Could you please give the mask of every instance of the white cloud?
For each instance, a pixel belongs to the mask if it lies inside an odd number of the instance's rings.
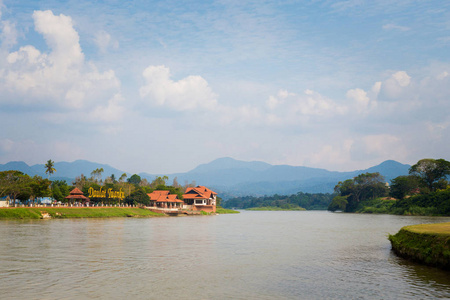
[[[275,102],[279,105],[277,106],[285,112],[290,112],[296,115],[301,115],[310,116],[314,115],[321,116],[339,114],[343,113],[344,109],[331,99],[327,98],[316,92],[308,89],[304,91],[304,93],[299,95],[294,93],[290,93],[284,90],[282,90],[278,93],[277,97],[272,96],[269,98],[269,102]]]
[[[328,140],[324,145],[319,146],[319,149],[309,154],[308,163],[317,166],[321,166],[327,168],[331,168],[328,166],[340,166],[341,168],[350,161],[350,151],[354,141],[348,138],[330,145]],[[351,167],[346,167],[351,170]]]
[[[120,94],[116,94],[115,96],[108,101],[107,105],[103,106],[98,106],[88,115],[91,120],[103,121],[108,122],[112,121],[121,120],[123,117],[125,110],[121,104],[124,100]]]
[[[85,154],[82,146],[75,142],[60,141],[40,142],[28,139],[5,139],[0,141],[0,153],[2,153],[2,160],[6,162],[9,161],[24,161],[31,165],[46,162],[50,157],[56,161],[70,161],[74,158],[82,158]],[[33,148],[33,152],[29,150]]]
[[[381,133],[379,134],[371,135],[367,135],[362,137],[353,145],[352,154],[352,158],[358,160],[374,161],[378,161],[383,160],[389,158],[396,160],[402,161],[407,155],[408,151],[403,143],[402,139],[397,136],[393,134],[387,133]]]
[[[377,97],[379,93],[381,88],[382,82],[379,81],[377,82],[373,85],[371,90],[375,97]]]
[[[112,38],[110,34],[103,30],[98,32],[97,32],[95,36],[95,42],[97,45],[101,53],[106,53],[109,48],[118,49],[119,47],[119,42],[116,40]]]
[[[411,82],[411,77],[404,71],[399,71],[391,75],[391,77],[386,80],[381,84],[380,93],[389,99],[397,99],[401,98],[401,96],[407,89]]]
[[[61,14],[59,16],[55,16],[52,11],[49,10],[45,11],[34,11],[33,16],[36,31],[41,34],[42,34],[47,44],[54,50],[50,53],[49,58],[53,65],[59,67],[63,70],[67,68],[74,67],[83,63],[84,57],[79,44],[79,36],[73,27],[72,19],[68,16]]]
[[[2,18],[2,12],[5,6],[4,5],[2,0],[0,0],[0,21]]]
[[[217,96],[209,86],[207,81],[200,76],[189,76],[178,81],[172,81],[169,68],[162,65],[160,66],[148,66],[143,72],[143,76],[145,80],[145,85],[140,88],[140,96],[155,105],[160,106],[166,106],[172,109],[182,111],[197,109],[203,109],[210,110],[217,107]]]
[[[0,148],[1,152],[6,153],[6,152],[10,152],[12,151],[14,146],[14,142],[10,139],[2,139],[4,140],[0,140]]]
[[[404,32],[405,31],[409,31],[410,29],[409,27],[397,25],[392,23],[390,23],[382,26],[383,29],[386,30],[396,30]]]
[[[405,71],[400,71],[393,74],[392,77],[397,83],[399,86],[404,87],[408,86],[410,84],[411,78]]]
[[[36,31],[42,35],[50,49],[49,53],[43,53],[32,45],[21,46],[17,51],[6,54],[4,65],[0,68],[0,91],[4,95],[0,100],[0,104],[6,104],[18,106],[26,106],[49,107],[53,110],[65,110],[70,109],[81,110],[90,109],[95,110],[97,106],[102,107],[119,92],[120,83],[112,70],[99,72],[94,64],[86,61],[79,43],[79,36],[73,25],[72,19],[68,16],[62,15],[57,16],[50,11],[34,11],[33,16]]]
[[[1,33],[0,38],[1,44],[1,48],[5,49],[9,49],[10,47],[15,45],[17,42],[17,38],[18,34],[14,24],[9,21],[0,21],[0,27]],[[0,20],[1,20],[1,16],[0,15]],[[1,8],[0,11],[1,13]]]
[[[438,80],[442,80],[448,77],[449,75],[450,74],[446,71],[443,71],[443,72],[437,75],[436,77]]]
[[[365,111],[368,109],[371,102],[365,91],[361,89],[358,88],[347,91],[346,97],[354,101],[358,112],[360,113]]]

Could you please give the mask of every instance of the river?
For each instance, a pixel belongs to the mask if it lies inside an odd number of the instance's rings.
[[[0,221],[0,299],[383,299],[438,299],[450,298],[450,273],[441,270],[408,262],[394,255],[387,237],[389,233],[394,234],[403,226],[422,223],[450,222],[450,218],[414,217],[383,215],[333,213],[322,211],[266,212],[244,211],[239,214],[210,216],[154,218],[73,219],[11,221]]]

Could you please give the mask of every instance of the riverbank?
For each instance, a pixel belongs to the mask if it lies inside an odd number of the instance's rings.
[[[301,207],[285,208],[278,207],[274,206],[267,206],[265,207],[256,207],[248,208],[245,210],[254,211],[306,211],[306,209]]]
[[[101,218],[124,217],[155,217],[166,216],[163,214],[153,212],[147,209],[127,207],[59,207],[22,207],[20,208],[4,208],[0,209],[0,219],[40,219],[63,218]]]
[[[450,222],[448,223],[428,224],[414,225],[403,227],[396,235],[389,235],[393,251],[400,256],[411,260],[445,269],[450,271]]]
[[[222,208],[220,207],[221,208],[217,208],[216,211],[217,214],[233,214],[240,213],[240,212],[235,210]]]

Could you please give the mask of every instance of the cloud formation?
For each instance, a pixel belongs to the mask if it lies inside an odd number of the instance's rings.
[[[141,87],[139,91],[141,97],[151,102],[151,104],[159,106],[166,106],[172,109],[183,111],[197,109],[201,109],[210,110],[215,108],[217,104],[216,95],[209,86],[207,81],[200,76],[189,76],[178,81],[172,81],[170,71],[167,67],[161,65],[159,66],[150,66],[145,69],[142,74],[145,81],[145,85]]]
[[[359,169],[390,159],[412,164],[422,157],[444,156],[450,144],[450,69],[448,53],[448,5],[437,1],[427,3],[378,1],[298,2],[223,2],[211,4],[200,1],[154,5],[150,2],[136,2],[131,6],[124,1],[108,6],[92,1],[8,1],[8,9],[0,2],[0,116],[7,126],[0,134],[1,159],[26,160],[34,155],[28,149],[40,151],[39,162],[54,152],[52,159],[100,159],[128,171],[131,164],[139,171],[158,172],[182,171],[221,156],[342,170]],[[75,139],[84,153],[68,151]],[[117,151],[109,151],[111,142],[121,144]],[[199,141],[191,136],[205,137]],[[41,11],[41,6],[52,10]]]
[[[0,75],[0,90],[4,96],[0,100],[0,105],[19,106],[26,106],[56,110],[81,110],[91,106],[103,105],[120,94],[120,82],[116,77],[113,70],[99,72],[94,64],[85,61],[85,57],[80,46],[78,33],[74,28],[71,18],[62,14],[58,16],[49,11],[34,11],[33,18],[36,31],[42,35],[50,50],[49,52],[42,52],[32,45],[26,45],[13,52],[7,53],[1,64]],[[3,25],[3,34],[7,28]]]

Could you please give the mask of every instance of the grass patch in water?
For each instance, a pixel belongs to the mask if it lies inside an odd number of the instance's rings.
[[[400,256],[415,261],[449,270],[450,270],[450,223],[439,223],[437,224],[426,224],[406,226],[400,229],[398,233],[394,235],[389,235],[389,239],[391,243],[393,251]]]
[[[216,213],[221,214],[231,214],[240,213],[240,212],[235,210],[222,208],[221,207],[216,209]]]
[[[255,207],[246,209],[246,210],[253,211],[306,211],[306,209],[299,207],[285,208],[274,206],[268,206],[264,207]]]

